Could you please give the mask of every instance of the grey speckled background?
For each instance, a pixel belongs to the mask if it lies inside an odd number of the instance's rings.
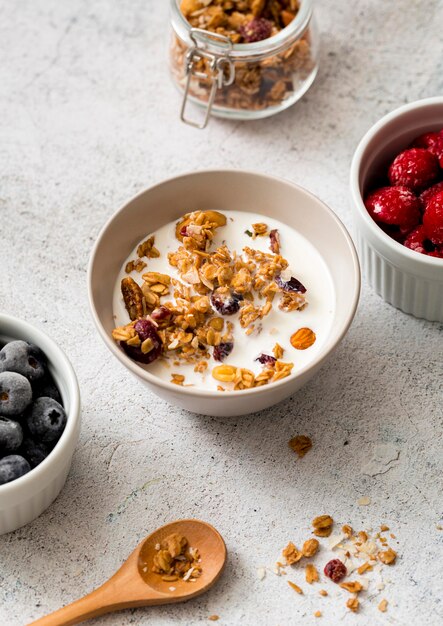
[[[286,177],[319,194],[351,228],[348,204],[348,172],[353,150],[364,131],[383,114],[407,101],[443,92],[443,4],[437,0],[385,2],[381,0],[317,2],[317,15],[322,34],[321,71],[312,89],[296,107],[271,120],[246,124],[215,121],[202,133],[178,123],[178,98],[167,77],[166,44],[168,35],[167,2],[150,0],[115,2],[108,0],[0,0],[0,120],[1,310],[25,318],[46,331],[66,350],[78,374],[83,400],[83,430],[67,485],[52,507],[30,526],[0,538],[0,624],[19,626],[91,590],[113,571],[147,532],[168,520],[196,515],[213,523],[226,538],[230,556],[226,574],[214,590],[198,600],[180,606],[132,611],[94,621],[99,625],[202,624],[211,613],[221,615],[220,624],[280,625],[302,623],[393,624],[435,625],[443,621],[441,570],[443,532],[435,527],[441,522],[442,424],[442,326],[407,317],[383,302],[364,285],[359,311],[351,331],[321,374],[292,399],[263,413],[231,420],[202,418],[168,406],[140,386],[110,357],[91,324],[86,297],[86,267],[92,243],[104,221],[129,197],[162,178],[200,167],[244,167]],[[311,588],[301,597],[271,573],[260,583],[255,568],[273,563],[287,540],[306,538],[311,517],[324,511],[356,528],[387,522],[398,536],[399,560],[382,595],[391,602],[386,615],[376,611],[377,599],[363,598],[363,612],[354,616],[344,608],[345,591],[324,600]],[[385,473],[371,478],[360,471],[378,443],[391,443],[400,449],[399,460]],[[315,448],[301,461],[296,461],[286,442],[295,433],[310,434]],[[370,507],[357,507],[358,497],[370,496]],[[321,607],[325,618],[316,622],[312,613]],[[294,572],[292,580],[302,580],[302,572]]]

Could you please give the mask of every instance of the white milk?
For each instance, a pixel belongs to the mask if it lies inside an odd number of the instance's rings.
[[[272,350],[277,341],[284,349],[282,361],[295,363],[291,376],[297,375],[297,371],[315,358],[328,336],[331,327],[335,305],[335,294],[330,273],[321,255],[311,243],[289,226],[267,216],[239,211],[224,212],[227,218],[227,225],[216,229],[211,251],[225,243],[229,250],[240,254],[245,246],[269,253],[269,236],[258,237],[254,240],[246,234],[245,230],[252,231],[251,223],[265,223],[269,230],[278,229],[280,236],[280,254],[288,261],[291,274],[305,286],[308,305],[301,311],[284,312],[278,308],[279,294],[275,298],[271,312],[262,319],[262,331],[248,336],[240,326],[238,313],[224,318],[234,323],[234,348],[223,363],[246,368],[257,374],[264,368],[256,359],[261,353],[272,355]],[[143,281],[141,276],[144,272],[153,271],[164,273],[179,279],[178,271],[168,263],[168,252],[177,250],[180,244],[175,235],[176,220],[155,231],[155,246],[160,252],[160,258],[142,259],[148,264],[141,273],[133,271],[130,275],[140,286]],[[138,364],[158,377],[170,381],[172,372],[185,375],[185,383],[207,389],[216,389],[220,383],[211,376],[212,367],[221,364],[211,357],[208,361],[209,366],[204,374],[195,373],[192,365],[173,366],[174,354],[171,350],[171,360],[160,359],[148,365]],[[125,261],[115,283],[113,302],[113,309],[116,327],[130,322],[121,293],[120,285],[123,278],[128,276],[125,271],[126,262],[137,259],[137,244]],[[301,327],[308,327],[316,333],[316,341],[313,346],[305,350],[295,350],[290,343],[290,336]],[[162,298],[162,302],[174,300],[170,294]],[[140,243],[147,240],[148,234],[141,239]],[[224,388],[231,388],[228,384],[223,383]]]

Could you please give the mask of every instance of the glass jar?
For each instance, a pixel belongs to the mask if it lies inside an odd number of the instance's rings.
[[[258,119],[273,115],[289,107],[301,98],[314,81],[318,68],[318,32],[314,20],[311,0],[301,0],[298,12],[290,24],[271,37],[252,43],[233,43],[227,35],[192,27],[180,9],[180,0],[171,0],[172,39],[170,49],[170,65],[173,81],[183,94],[181,117],[183,121],[199,128],[205,127],[211,115],[239,120]],[[187,118],[187,104],[189,100],[205,110],[203,122],[197,122]]]

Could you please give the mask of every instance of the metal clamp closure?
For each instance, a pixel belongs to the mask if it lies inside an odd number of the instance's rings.
[[[194,44],[188,51],[186,55],[185,68],[187,78],[180,115],[180,119],[187,124],[199,129],[205,128],[209,120],[217,89],[221,89],[232,84],[235,78],[235,70],[234,65],[229,55],[232,50],[232,42],[227,36],[206,31],[202,29],[192,28],[190,32],[190,36]],[[190,94],[191,80],[194,78],[209,81],[209,96],[206,105],[204,121],[200,123],[187,118],[185,114],[187,104]],[[210,52],[206,47],[212,43],[223,44],[223,51],[219,53]],[[196,69],[197,63],[206,60],[209,66],[207,70],[203,72]]]

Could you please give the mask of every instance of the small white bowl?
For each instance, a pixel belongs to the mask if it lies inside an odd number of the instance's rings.
[[[112,216],[99,235],[91,255],[88,274],[89,296],[93,319],[104,342],[111,352],[129,371],[161,397],[192,412],[217,416],[231,416],[251,413],[275,404],[292,394],[314,376],[345,335],[355,314],[360,290],[360,272],[358,260],[352,241],[344,226],[330,209],[316,197],[297,185],[273,177],[242,171],[218,171],[192,173],[165,181],[141,193]],[[314,360],[288,377],[272,384],[247,390],[221,392],[190,387],[180,387],[155,376],[130,359],[113,340],[111,334],[114,327],[113,308],[113,296],[115,281],[122,265],[129,253],[145,234],[156,231],[159,227],[179,218],[184,212],[194,209],[228,211],[234,209],[271,216],[287,224],[302,234],[320,252],[330,271],[336,295],[335,315],[329,335]]]
[[[360,142],[354,155],[351,167],[350,184],[357,245],[364,275],[373,289],[389,303],[405,312],[426,320],[443,322],[443,260],[412,251],[388,236],[374,221],[366,210],[363,200],[364,196],[374,183],[378,173],[386,169],[398,153],[407,148],[414,138],[425,132],[443,129],[443,97],[435,97],[408,104],[397,109],[384,117],[367,132]]]
[[[0,535],[15,530],[37,518],[56,498],[64,485],[71,465],[73,453],[77,443],[80,431],[80,395],[76,376],[68,359],[59,347],[46,334],[22,320],[0,313],[0,339],[4,342],[19,339],[33,343],[43,350],[47,358],[50,371],[60,392],[67,415],[67,422],[64,432],[54,448],[44,461],[25,475],[0,487]]]

